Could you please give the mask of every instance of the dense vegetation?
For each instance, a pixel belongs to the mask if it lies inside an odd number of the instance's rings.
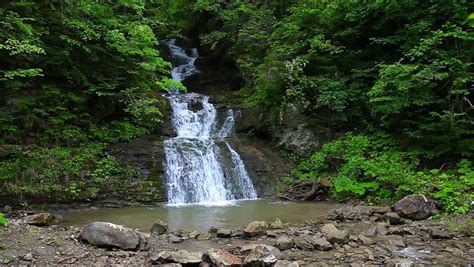
[[[0,96],[1,110],[0,114],[1,148],[0,178],[3,192],[16,195],[60,197],[96,197],[101,188],[112,186],[116,177],[130,177],[128,167],[119,166],[115,158],[105,153],[106,144],[121,141],[126,141],[154,130],[160,123],[161,114],[167,103],[158,93],[172,85],[168,77],[170,66],[159,54],[158,34],[166,29],[160,15],[162,3],[150,1],[20,1],[1,2],[0,7],[0,69]]]
[[[199,42],[219,55],[233,58],[247,85],[238,95],[246,106],[265,116],[266,125],[279,125],[297,113],[340,136],[311,155],[298,157],[299,167],[293,171],[292,179],[314,179],[321,176],[331,177],[333,192],[337,197],[360,197],[375,201],[392,200],[413,192],[423,192],[440,200],[448,211],[466,212],[473,198],[474,174],[472,163],[474,148],[474,64],[473,2],[442,0],[352,1],[279,0],[273,1],[180,0],[62,1],[12,1],[0,4],[0,63],[1,109],[0,118],[1,140],[4,144],[0,174],[4,191],[19,194],[77,195],[79,191],[93,197],[116,177],[130,176],[130,168],[119,165],[113,157],[104,153],[106,144],[130,139],[151,131],[159,125],[160,114],[167,108],[157,92],[173,86],[167,77],[169,66],[158,54],[158,40],[171,36],[199,36]]]
[[[244,98],[245,104],[263,114],[270,114],[266,117],[267,123],[275,125],[291,119],[297,113],[316,121],[320,127],[339,134],[340,139],[326,144],[307,159],[298,160],[299,167],[293,171],[293,178],[306,179],[328,176],[332,178],[333,192],[336,197],[354,196],[376,200],[394,200],[410,193],[422,192],[439,199],[448,211],[462,212],[469,211],[474,195],[474,174],[472,163],[474,148],[473,62],[474,54],[474,30],[472,20],[473,3],[465,1],[414,1],[410,0],[384,1],[204,1],[196,0],[190,5],[193,12],[209,18],[200,37],[202,42],[218,52],[233,56],[247,82]]]

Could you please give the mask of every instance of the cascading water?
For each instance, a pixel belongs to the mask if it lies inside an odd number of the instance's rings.
[[[182,94],[173,91],[169,97],[172,110],[172,123],[177,136],[164,141],[165,155],[165,174],[167,179],[168,203],[172,205],[178,205],[194,203],[213,205],[225,204],[229,201],[243,199],[254,199],[258,197],[241,157],[224,139],[233,134],[235,118],[232,110],[228,109],[226,117],[220,128],[216,109],[209,101],[209,97],[204,95],[194,93]],[[194,64],[198,56],[196,48],[189,52],[177,46],[175,40],[170,40],[168,44],[171,53],[177,65],[172,72],[173,81],[180,81],[198,72]],[[224,166],[226,153],[230,155],[230,162],[232,166]],[[219,145],[220,143],[226,151],[222,151]]]

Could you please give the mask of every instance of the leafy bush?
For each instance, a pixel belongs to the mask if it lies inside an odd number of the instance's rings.
[[[320,151],[313,153],[310,158],[301,162],[297,168],[293,170],[293,176],[302,179],[314,179],[327,176],[331,178],[334,196],[339,198],[351,196],[368,199],[372,201],[379,201],[386,200],[393,201],[411,193],[422,193],[427,194],[438,200],[448,212],[466,213],[469,209],[473,198],[474,178],[474,170],[470,161],[466,160],[460,161],[456,167],[448,171],[419,169],[417,160],[412,157],[407,153],[401,152],[389,146],[383,145],[386,141],[377,140],[363,135],[356,135],[348,133],[343,140],[338,140],[325,144]]]
[[[0,226],[5,226],[7,224],[7,220],[4,214],[2,213],[0,213]]]

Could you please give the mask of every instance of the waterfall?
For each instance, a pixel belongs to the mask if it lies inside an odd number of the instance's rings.
[[[172,124],[177,136],[164,141],[165,160],[165,174],[167,181],[168,203],[172,205],[178,205],[196,203],[214,205],[224,204],[234,200],[257,198],[257,194],[243,162],[239,155],[225,139],[234,133],[235,116],[232,109],[227,110],[225,120],[220,124],[216,108],[209,101],[209,97],[195,93],[179,94],[179,92],[173,92],[169,95],[172,111]],[[197,49],[186,50],[176,45],[176,41],[172,40],[167,43],[176,65],[172,71],[172,78],[176,81],[181,81],[198,72],[194,64],[198,56]],[[226,166],[224,162],[229,162],[232,166]],[[228,161],[226,157],[230,157]]]

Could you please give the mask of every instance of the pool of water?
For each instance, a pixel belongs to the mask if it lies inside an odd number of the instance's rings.
[[[166,222],[170,225],[170,230],[183,229],[196,229],[205,231],[212,227],[231,228],[243,227],[251,221],[258,220],[272,221],[276,218],[280,218],[285,223],[301,223],[308,220],[323,220],[334,209],[338,207],[339,204],[323,202],[319,203],[299,202],[289,202],[261,200],[250,200],[231,203],[226,203],[229,205],[212,206],[200,205],[178,206],[172,206],[162,205],[151,207],[104,208],[69,211],[64,214],[64,224],[80,226],[92,221],[105,221],[130,227],[139,229],[144,231],[148,231],[156,220],[161,220]]]

